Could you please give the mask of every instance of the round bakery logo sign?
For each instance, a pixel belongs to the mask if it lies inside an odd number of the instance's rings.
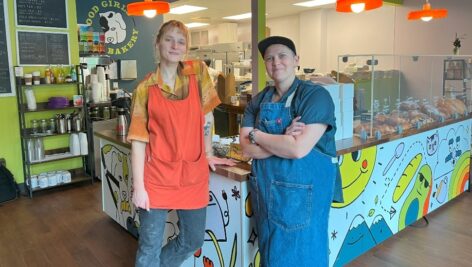
[[[111,55],[118,55],[127,53],[134,46],[138,39],[139,32],[136,27],[134,19],[127,15],[126,4],[116,1],[109,0],[107,1],[101,1],[99,5],[94,5],[87,14],[86,24],[93,26],[97,23],[105,35],[106,54]],[[97,29],[97,26],[93,27]]]

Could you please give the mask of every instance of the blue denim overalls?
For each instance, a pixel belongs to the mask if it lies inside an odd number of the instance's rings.
[[[250,185],[252,192],[252,204],[257,222],[259,247],[261,254],[261,266],[278,267],[294,266],[301,267],[328,266],[328,219],[333,193],[336,170],[335,159],[313,148],[308,155],[300,159],[286,159],[275,156],[260,160],[253,160],[252,171],[250,178]],[[274,90],[268,90],[261,102],[259,113],[256,120],[256,128],[264,132],[272,134],[283,134],[295,116],[291,111],[290,105],[301,82],[288,92],[276,103],[271,102]]]

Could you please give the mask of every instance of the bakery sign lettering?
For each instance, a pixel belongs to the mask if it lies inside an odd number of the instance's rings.
[[[99,5],[92,6],[87,14],[86,24],[93,26],[93,23],[98,21],[101,29],[105,34],[105,42],[107,46],[107,55],[119,55],[127,53],[134,46],[138,39],[139,32],[135,24],[134,19],[129,17],[126,10],[126,4],[113,0],[108,0],[106,1],[101,1]]]

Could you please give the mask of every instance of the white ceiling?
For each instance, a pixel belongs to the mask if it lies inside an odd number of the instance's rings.
[[[244,13],[251,12],[251,0],[180,0],[170,3],[171,8],[186,5],[190,5],[206,7],[209,9],[181,15],[165,14],[163,19],[167,20],[174,19],[179,20],[185,23],[196,22],[204,22],[212,24],[215,24],[223,22],[230,22],[245,23],[250,22],[250,19],[234,21],[223,19],[223,17],[228,16],[236,15]],[[305,0],[266,0],[266,9],[267,19],[296,14],[312,9],[319,9],[320,7],[309,8],[292,5]],[[334,4],[323,6],[320,8],[334,8]]]

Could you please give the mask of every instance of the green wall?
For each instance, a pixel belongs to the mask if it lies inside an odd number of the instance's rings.
[[[5,158],[7,163],[7,167],[13,174],[18,183],[24,183],[24,176],[22,166],[21,146],[18,111],[16,96],[10,97],[0,97],[0,158]],[[78,64],[79,60],[77,34],[77,27],[76,4],[76,0],[67,0],[69,33],[69,45],[71,64]],[[8,17],[10,40],[12,66],[17,65],[16,44],[16,29],[25,29],[32,30],[34,28],[16,27],[14,14],[15,10],[13,0],[7,0],[5,8],[8,8]],[[56,163],[52,165],[50,164],[34,169],[34,172],[57,168],[58,164],[63,164],[65,169],[69,166],[76,166],[81,163],[75,159],[73,160]],[[68,142],[68,138],[57,139],[55,137],[51,140],[45,140],[45,145],[51,148],[58,146],[62,146]],[[45,69],[38,67],[24,67],[25,74],[34,70]],[[66,95],[70,94],[70,91],[73,90],[72,86],[67,86],[65,90],[67,90]],[[38,29],[38,31],[56,31],[65,32],[60,30]]]

